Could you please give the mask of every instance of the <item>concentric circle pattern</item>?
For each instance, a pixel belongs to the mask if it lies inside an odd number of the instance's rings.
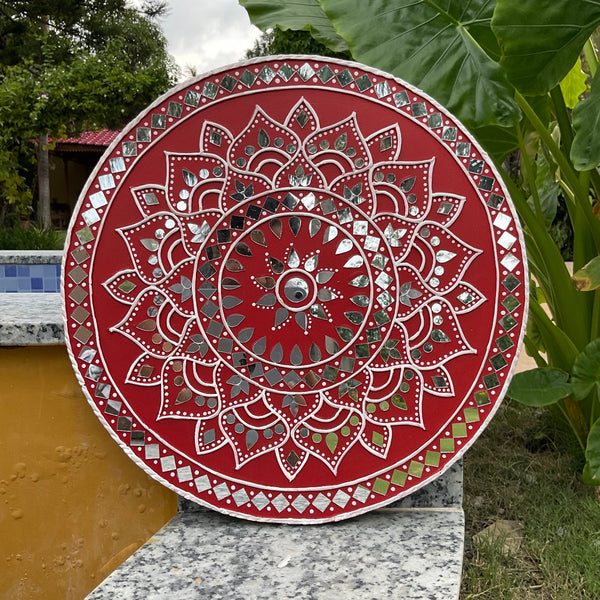
[[[421,92],[387,75],[359,65],[311,57],[277,57],[233,66],[186,83],[161,98],[118,136],[86,186],[73,218],[64,263],[64,303],[69,351],[84,393],[111,434],[145,471],[186,497],[224,512],[259,520],[305,522],[337,520],[390,503],[436,477],[463,453],[495,411],[508,385],[524,329],[528,289],[522,237],[512,203],[490,161],[454,117]]]

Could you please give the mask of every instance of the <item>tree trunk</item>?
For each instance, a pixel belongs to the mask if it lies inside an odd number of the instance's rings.
[[[38,161],[38,196],[37,215],[39,223],[45,228],[51,227],[50,196],[49,165],[48,138],[48,134],[42,134],[39,138]]]

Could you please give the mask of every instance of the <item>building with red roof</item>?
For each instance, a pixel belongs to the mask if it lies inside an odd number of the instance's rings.
[[[65,229],[68,225],[71,213],[86,182],[105,150],[114,140],[119,132],[105,129],[97,132],[85,132],[75,137],[57,140],[54,148],[50,153],[50,178],[51,212],[53,225],[58,228]]]

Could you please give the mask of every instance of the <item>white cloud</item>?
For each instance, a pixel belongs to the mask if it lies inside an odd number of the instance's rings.
[[[252,47],[260,32],[257,28],[251,25],[246,11],[238,4],[237,0],[168,0],[168,15],[160,21],[169,44],[169,51],[183,71],[189,66],[199,74],[221,67],[244,58],[246,50]]]

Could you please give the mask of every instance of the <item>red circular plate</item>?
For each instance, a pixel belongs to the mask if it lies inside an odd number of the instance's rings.
[[[126,452],[152,476],[188,498],[227,513],[259,520],[309,522],[341,519],[394,501],[439,475],[464,452],[494,412],[508,384],[523,332],[527,303],[527,277],[522,238],[514,208],[490,160],[456,119],[423,93],[389,75],[358,65],[314,57],[278,57],[236,65],[189,82],[166,94],[124,130],[105,154],[82,194],[71,225],[64,265],[64,298],[68,343],[75,371],[97,415]]]

